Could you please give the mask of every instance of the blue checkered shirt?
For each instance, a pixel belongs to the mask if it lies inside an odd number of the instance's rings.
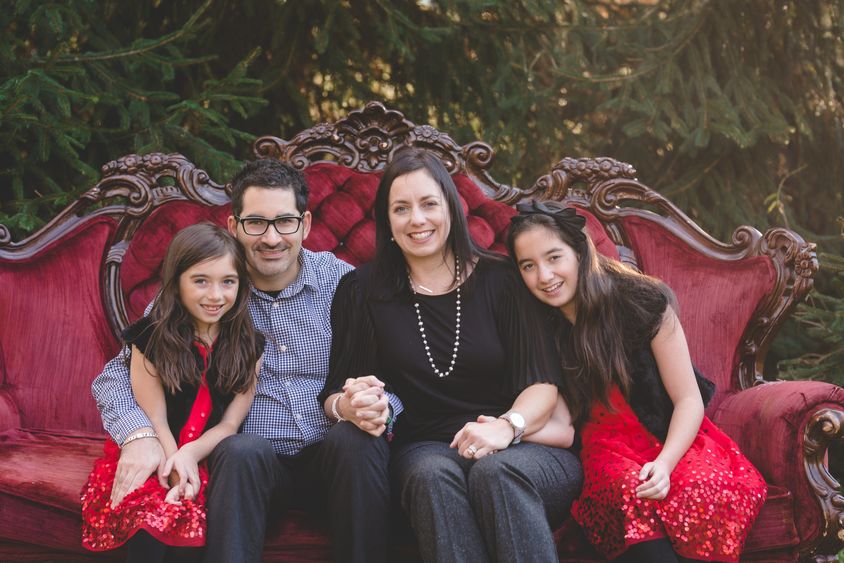
[[[303,249],[299,258],[301,267],[297,280],[274,297],[252,287],[249,307],[255,326],[267,339],[254,402],[242,426],[241,432],[258,434],[268,439],[278,455],[294,455],[302,449],[323,439],[331,424],[317,399],[327,377],[331,342],[330,310],[337,283],[352,267],[327,252],[314,253]],[[151,426],[148,418],[134,400],[129,377],[128,360],[130,349],[125,346],[116,358],[107,363],[103,372],[93,381],[92,390],[106,430],[118,444],[140,428]],[[404,409],[401,403],[392,393],[388,398],[396,415]]]

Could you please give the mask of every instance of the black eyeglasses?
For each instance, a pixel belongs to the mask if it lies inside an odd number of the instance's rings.
[[[273,219],[267,219],[256,217],[247,217],[243,218],[236,216],[234,217],[241,225],[245,233],[252,236],[260,236],[265,234],[271,223],[279,235],[290,234],[296,233],[299,229],[304,217],[304,214],[300,216],[290,215],[277,217]]]

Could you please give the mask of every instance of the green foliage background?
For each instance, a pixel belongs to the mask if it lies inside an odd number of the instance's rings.
[[[460,143],[482,138],[497,149],[496,178],[526,186],[562,157],[608,155],[634,164],[642,180],[663,193],[714,235],[725,240],[738,225],[786,226],[817,243],[822,262],[817,295],[799,310],[799,322],[787,327],[771,354],[789,376],[844,381],[844,246],[839,223],[844,202],[844,17],[840,1],[620,0],[305,0],[65,1],[18,1],[0,15],[0,219],[18,239],[31,233],[98,180],[98,166],[129,152],[181,151],[222,182],[249,156],[251,139],[260,134],[292,135],[315,122],[333,120],[371,99],[383,100],[417,122],[428,122],[449,132]]]

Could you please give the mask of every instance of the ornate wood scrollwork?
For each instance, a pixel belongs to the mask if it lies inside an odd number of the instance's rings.
[[[19,260],[33,257],[53,242],[96,218],[105,217],[112,218],[118,225],[109,243],[101,273],[102,298],[111,328],[116,336],[128,324],[119,273],[125,251],[136,229],[155,208],[171,200],[191,200],[207,205],[220,205],[229,201],[225,188],[211,180],[207,173],[179,154],[152,153],[144,155],[127,155],[102,166],[103,177],[98,183],[36,233],[17,243],[12,242],[7,228],[0,226],[0,257]]]
[[[844,412],[834,409],[823,409],[814,414],[807,424],[804,433],[804,465],[809,483],[818,498],[824,517],[825,529],[821,535],[823,539],[814,549],[823,553],[836,553],[844,539],[844,497],[840,492],[840,483],[829,473],[826,462],[828,448],[832,442],[844,438]],[[814,561],[838,561],[823,555],[817,555]]]
[[[741,386],[745,388],[766,382],[762,373],[768,348],[780,326],[797,304],[802,301],[813,287],[814,277],[818,270],[818,264],[814,243],[808,243],[795,233],[784,228],[774,228],[767,231],[760,240],[753,240],[750,255],[765,255],[770,257],[776,270],[775,287],[759,305],[752,319],[742,338],[741,356],[738,375]]]
[[[461,147],[448,135],[429,125],[417,125],[406,119],[401,112],[389,109],[379,102],[369,102],[363,109],[350,112],[347,116],[334,123],[320,123],[298,134],[288,141],[272,136],[258,137],[253,146],[253,151],[257,158],[277,158],[301,170],[320,161],[331,160],[354,170],[362,172],[373,172],[381,170],[392,157],[395,152],[405,146],[413,146],[425,148],[438,155],[450,173],[465,172],[491,197],[498,199],[513,189],[495,181],[488,172],[494,153],[490,146],[481,142],[474,142]]]

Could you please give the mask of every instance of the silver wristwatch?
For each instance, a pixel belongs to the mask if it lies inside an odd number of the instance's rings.
[[[511,443],[513,445],[520,443],[523,434],[525,430],[525,421],[523,416],[516,412],[510,411],[500,416],[499,418],[508,421],[514,431],[514,437]]]

